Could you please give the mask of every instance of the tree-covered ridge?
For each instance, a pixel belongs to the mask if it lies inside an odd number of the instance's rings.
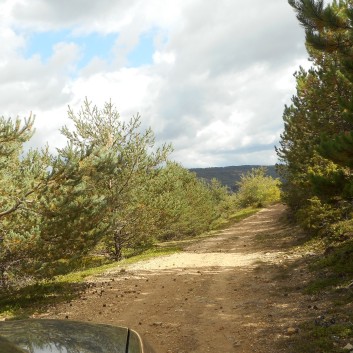
[[[242,178],[239,186],[243,191],[243,196],[231,194],[228,188],[213,178],[209,183],[199,178],[194,174],[168,158],[172,149],[170,145],[156,146],[152,129],[141,129],[141,119],[138,114],[126,122],[122,120],[113,104],[108,101],[101,110],[86,99],[78,113],[69,108],[68,115],[72,122],[72,128],[62,127],[61,132],[68,142],[65,147],[57,150],[55,154],[50,153],[48,147],[25,152],[24,145],[33,136],[33,117],[26,120],[0,118],[0,286],[54,276],[66,267],[70,268],[92,253],[103,254],[112,261],[120,260],[126,251],[136,251],[150,246],[155,242],[194,236],[220,225],[239,207],[275,201],[279,198],[278,182],[274,181],[275,192],[270,195],[258,192],[259,199],[248,199],[247,190],[255,184],[265,184],[273,178],[263,177],[264,170]]]
[[[218,180],[225,186],[229,187],[233,191],[237,191],[238,187],[237,182],[241,181],[241,176],[250,172],[255,168],[259,168],[264,167],[259,165],[241,165],[239,166],[213,167],[205,168],[190,168],[189,170],[195,173],[200,178],[210,181],[214,178]],[[273,178],[278,178],[279,176],[274,165],[266,166],[266,175],[270,176]]]

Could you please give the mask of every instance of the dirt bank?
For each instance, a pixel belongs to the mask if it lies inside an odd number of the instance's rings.
[[[51,318],[63,318],[128,326],[135,329],[147,338],[157,352],[181,353],[186,352],[250,352],[287,352],[286,341],[290,335],[295,335],[299,323],[310,315],[308,307],[312,298],[302,295],[298,284],[303,282],[306,275],[299,265],[299,260],[291,249],[293,245],[293,229],[284,221],[286,209],[282,204],[270,207],[222,232],[218,236],[201,241],[190,246],[180,253],[130,265],[125,271],[111,270],[101,277],[90,279],[91,283],[86,292],[77,300],[51,308],[45,316]],[[282,276],[283,269],[291,268],[296,263],[289,276]]]

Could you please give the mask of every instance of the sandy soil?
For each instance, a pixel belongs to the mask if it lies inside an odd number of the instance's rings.
[[[260,212],[226,230],[220,232],[217,236],[194,243],[180,253],[134,264],[124,269],[111,270],[100,277],[90,279],[90,283],[85,293],[76,300],[50,308],[45,317],[97,322],[131,327],[143,335],[158,352],[176,353],[191,352],[246,352],[288,352],[290,347],[286,345],[289,336],[296,334],[299,323],[310,315],[310,303],[313,299],[301,293],[300,285],[305,279],[306,273],[292,247],[297,235],[293,236],[293,229],[285,221],[286,208],[282,205],[275,205]],[[282,271],[289,271],[289,276],[284,276]]]

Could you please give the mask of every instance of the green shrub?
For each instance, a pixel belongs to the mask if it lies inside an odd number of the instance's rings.
[[[261,207],[269,203],[278,202],[280,199],[280,184],[281,184],[279,179],[275,179],[269,176],[266,176],[266,168],[262,167],[260,168],[255,168],[246,174],[241,176],[241,180],[237,184],[239,188],[238,192],[236,194],[237,203],[238,203],[240,207],[245,207],[252,206]]]
[[[303,227],[307,231],[314,235],[320,235],[325,236],[329,235],[330,231],[329,230],[331,225],[340,220],[342,216],[341,210],[330,205],[320,200],[318,197],[314,196],[308,200],[308,204],[304,207],[299,210],[296,215],[299,222]]]

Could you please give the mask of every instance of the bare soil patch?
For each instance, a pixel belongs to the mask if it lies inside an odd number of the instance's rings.
[[[290,352],[290,337],[297,334],[299,324],[315,314],[312,308],[319,305],[319,299],[302,294],[301,289],[308,276],[303,260],[292,250],[298,238],[297,230],[285,222],[286,207],[279,204],[265,209],[215,236],[190,245],[181,253],[157,258],[131,265],[124,270],[110,270],[100,277],[90,278],[88,288],[80,297],[70,302],[52,307],[41,317],[97,322],[131,327],[141,333],[155,348],[157,352],[180,353],[187,352],[267,352]]]

